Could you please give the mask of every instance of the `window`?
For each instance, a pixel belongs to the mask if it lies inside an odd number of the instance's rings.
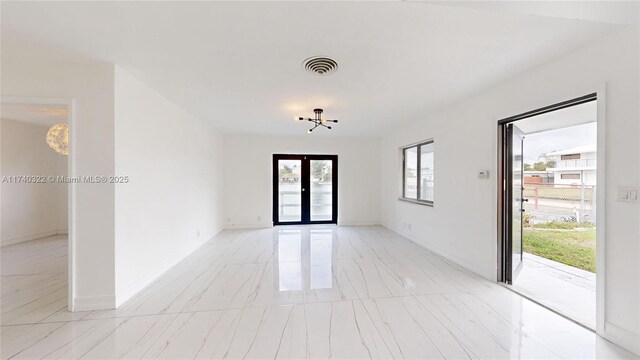
[[[413,147],[404,149],[404,197],[406,198],[417,199],[417,170],[418,166],[417,147]]]
[[[434,145],[433,141],[428,141],[410,146],[403,149],[403,188],[402,199],[423,203],[429,205],[433,205],[434,191]]]
[[[578,180],[580,179],[580,174],[578,173],[572,173],[568,174],[561,174],[561,179],[565,179]]]
[[[576,160],[580,159],[580,154],[569,154],[565,155],[561,155],[561,160]]]

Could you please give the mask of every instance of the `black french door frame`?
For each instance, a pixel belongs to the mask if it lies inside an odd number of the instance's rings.
[[[520,162],[520,169],[515,169],[516,153],[523,154],[522,141],[523,137],[518,128],[512,123],[505,124],[503,144],[505,145],[504,150],[505,157],[504,162],[504,193],[502,205],[504,221],[503,228],[503,233],[508,241],[505,242],[502,255],[505,261],[505,265],[503,268],[503,280],[508,284],[512,284],[522,265],[522,236],[523,230],[522,211],[524,183],[523,164],[523,158]],[[515,244],[514,233],[515,223],[514,213],[516,209],[513,204],[517,201],[520,205],[517,209],[519,213],[520,253],[520,259],[517,265],[513,256]],[[514,185],[513,173],[519,170],[522,177],[519,184],[519,193],[514,193]],[[515,137],[521,137],[519,143],[514,142]],[[520,146],[519,151],[514,151],[514,146]]]
[[[273,225],[325,224],[337,224],[338,214],[338,155],[301,154],[274,154],[272,167],[273,175]],[[301,185],[302,189],[301,200],[301,221],[280,221],[279,218],[279,169],[278,164],[279,160],[301,160]],[[332,220],[311,221],[311,177],[310,164],[311,160],[328,160],[332,161]]]

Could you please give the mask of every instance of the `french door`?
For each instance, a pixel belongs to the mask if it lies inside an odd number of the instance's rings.
[[[524,198],[523,167],[523,150],[524,134],[518,127],[511,123],[506,125],[505,144],[505,152],[506,157],[505,162],[505,215],[506,219],[504,231],[506,238],[505,256],[506,264],[504,278],[507,283],[512,284],[516,278],[522,267],[523,251],[523,218],[524,208],[523,203],[529,200]]]
[[[273,225],[300,224],[337,224],[338,174],[338,160],[336,155],[299,155],[273,154]]]

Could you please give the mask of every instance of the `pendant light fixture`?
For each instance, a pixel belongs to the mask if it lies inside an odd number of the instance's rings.
[[[336,123],[339,121],[337,120],[332,120],[322,119],[321,116],[323,112],[323,109],[317,108],[318,109],[314,109],[315,116],[312,118],[297,117],[296,119],[300,121],[308,121],[312,122],[315,126],[308,130],[308,134],[311,134],[316,128],[320,126],[324,127],[331,130],[331,126],[326,125],[326,123]]]
[[[69,155],[68,132],[68,123],[59,123],[52,126],[48,131],[46,137],[46,141],[49,146],[60,155]]]

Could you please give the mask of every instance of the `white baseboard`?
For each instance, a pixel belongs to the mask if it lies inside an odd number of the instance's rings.
[[[75,312],[85,311],[104,310],[111,310],[116,308],[115,303],[115,297],[112,295],[102,295],[104,296],[99,296],[77,297],[73,299],[72,304],[72,311]]]
[[[609,322],[605,322],[604,333],[598,334],[609,341],[622,347],[632,352],[637,356],[640,356],[640,335],[633,333],[618,326]]]
[[[229,224],[225,225],[225,230],[238,229],[258,229],[273,228],[273,222],[254,222],[256,223],[236,224]],[[380,221],[338,221],[338,226],[372,226],[381,225]]]
[[[1,245],[2,247],[30,241],[55,235],[68,235],[67,229],[51,229],[53,230],[48,230],[36,233],[29,234],[8,239],[2,240]]]
[[[117,293],[115,297],[115,307],[118,307],[133,297],[172,268],[206,243],[208,241],[204,241],[196,246],[195,246],[182,256],[167,262],[157,267],[146,275],[136,281]],[[219,230],[211,238],[215,237],[221,230]]]
[[[640,355],[640,335],[631,332],[609,322],[606,322],[604,333],[598,334],[609,341],[630,351],[636,355]],[[459,266],[466,269],[491,281],[495,281],[496,279],[486,276],[483,271],[448,253],[437,248],[423,244],[409,234],[403,233],[395,229],[388,224],[383,223],[382,225],[390,230],[395,232],[420,246],[429,250],[437,254]]]
[[[116,294],[115,301],[115,307],[117,308],[137,294],[181,261],[187,256],[201,246],[197,246],[186,254],[185,256],[166,263],[156,268],[149,273],[128,286],[124,289]]]
[[[157,279],[182,260],[185,258],[183,257],[170,262],[168,262],[156,268],[152,271],[143,277],[139,279],[121,291],[116,294],[115,301],[115,306],[116,308],[120,306],[127,301],[133,297]],[[185,257],[192,252],[191,250]]]
[[[338,225],[341,226],[377,226],[381,225],[381,221],[338,221]]]
[[[417,245],[426,249],[442,257],[461,268],[465,269],[490,281],[495,281],[497,280],[495,271],[493,274],[487,274],[485,269],[481,269],[473,265],[468,263],[464,260],[457,257],[441,249],[422,243],[416,238],[410,234],[404,233],[395,229],[391,226],[387,224],[383,223],[381,225],[390,230],[406,238],[411,241]]]
[[[274,223],[270,222],[255,222],[257,223],[235,224],[226,224],[224,228],[224,229],[228,230],[235,229],[259,229],[272,228]]]

